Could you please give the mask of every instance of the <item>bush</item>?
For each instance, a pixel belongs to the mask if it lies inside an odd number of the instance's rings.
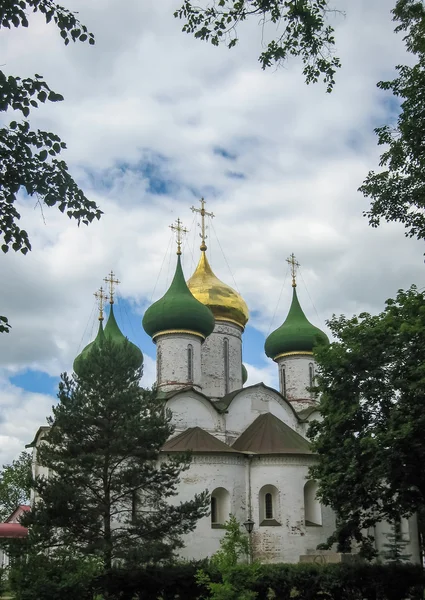
[[[16,600],[77,600],[93,600],[91,585],[95,576],[99,573],[100,567],[99,561],[93,557],[85,557],[63,550],[58,550],[52,555],[30,553],[19,560],[15,560],[10,572],[9,582]]]

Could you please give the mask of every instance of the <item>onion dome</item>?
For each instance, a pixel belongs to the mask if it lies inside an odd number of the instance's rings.
[[[103,317],[99,321],[99,327],[98,332],[96,338],[85,347],[80,354],[74,359],[73,367],[74,370],[78,375],[79,367],[85,359],[94,345],[98,345],[102,343],[105,338],[103,327]]]
[[[122,344],[127,340],[130,351],[133,357],[132,361],[134,368],[138,368],[142,366],[143,362],[143,355],[140,349],[123,335],[119,328],[114,315],[113,304],[111,304],[109,317],[105,327],[103,330],[103,315],[99,320],[99,329],[96,338],[84,348],[74,361],[73,367],[75,372],[78,375],[82,363],[87,357],[94,346],[99,346],[103,343],[105,339],[111,340],[117,344]]]
[[[134,358],[134,368],[138,368],[142,366],[143,362],[143,354],[139,347],[133,343],[129,341],[127,337],[120,330],[116,321],[113,308],[113,304],[111,302],[110,307],[110,311],[107,323],[104,330],[104,335],[105,339],[110,340],[117,344],[122,344],[127,341],[130,350]]]
[[[242,297],[237,292],[217,278],[213,272],[206,257],[205,251],[202,251],[199,262],[195,271],[187,283],[189,289],[195,298],[210,309],[214,316],[216,321],[226,321],[234,323],[239,325],[243,330],[249,318],[249,312],[246,304]]]
[[[182,270],[180,254],[178,254],[176,270],[172,283],[164,296],[148,308],[144,315],[142,323],[145,331],[153,339],[161,334],[170,333],[187,333],[199,336],[204,339],[212,333],[215,323],[213,314],[204,304],[196,299],[187,286]]]
[[[248,373],[246,368],[244,364],[242,364],[242,381],[243,385],[245,384],[248,378]]]
[[[287,317],[284,323],[267,337],[265,344],[265,351],[266,355],[274,360],[284,355],[302,353],[311,354],[315,345],[319,343],[329,343],[328,338],[324,332],[310,323],[306,317],[299,303],[294,283],[292,303]]]

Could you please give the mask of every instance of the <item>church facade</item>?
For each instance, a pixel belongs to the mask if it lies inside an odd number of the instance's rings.
[[[293,255],[288,259],[292,268],[293,297],[286,321],[266,338],[265,353],[276,365],[280,389],[273,389],[261,383],[245,386],[247,375],[243,362],[243,333],[249,317],[247,305],[238,293],[216,277],[207,259],[205,237],[205,209],[202,201],[202,242],[198,267],[186,282],[181,265],[181,244],[179,222],[177,227],[178,247],[174,279],[164,296],[146,310],[142,324],[156,346],[157,387],[159,396],[171,411],[175,432],[162,449],[162,461],[175,453],[190,450],[193,456],[190,468],[182,474],[177,497],[173,501],[187,500],[208,488],[211,498],[210,515],[199,520],[196,529],[184,538],[185,548],[179,552],[183,559],[197,559],[211,555],[218,550],[225,523],[232,513],[240,523],[254,522],[250,536],[253,559],[268,563],[281,562],[296,563],[302,555],[314,553],[318,545],[325,542],[335,529],[335,517],[331,509],[321,505],[316,497],[317,483],[309,478],[309,468],[315,460],[307,438],[308,422],[319,417],[317,399],[311,391],[316,369],[312,348],[318,340],[328,344],[326,335],[307,320],[298,299],[295,274],[297,264]],[[420,561],[416,517],[402,522],[403,537],[408,543],[406,550],[415,562]],[[112,306],[104,332],[100,326],[98,337],[124,338],[116,322]],[[379,523],[373,532],[378,553],[383,551],[390,525]],[[73,363],[76,371],[90,344]]]

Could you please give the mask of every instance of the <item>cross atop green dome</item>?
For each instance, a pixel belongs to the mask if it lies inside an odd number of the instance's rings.
[[[211,334],[215,325],[215,320],[212,311],[194,297],[187,286],[182,270],[180,254],[178,254],[176,269],[172,283],[164,296],[149,307],[145,313],[142,323],[147,334],[154,338],[162,333],[190,333],[205,338]]]
[[[296,285],[293,284],[293,296],[291,306],[286,319],[282,325],[268,336],[265,343],[265,351],[266,355],[274,360],[283,355],[293,353],[312,353],[313,347],[318,343],[330,343],[325,333],[310,323],[306,317],[300,305],[296,291]]]

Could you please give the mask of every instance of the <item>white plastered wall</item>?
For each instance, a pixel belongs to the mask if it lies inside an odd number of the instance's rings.
[[[199,427],[215,435],[220,439],[224,441],[225,424],[223,416],[219,414],[212,404],[205,398],[201,394],[197,394],[196,391],[184,391],[174,396],[166,402],[166,407],[172,411],[172,422],[176,429],[176,434],[192,427]]]
[[[297,418],[291,406],[278,394],[273,390],[260,384],[254,386],[242,389],[233,399],[228,408],[226,416],[226,431],[228,443],[232,443],[259,415],[270,412],[293,429],[303,435],[304,431]]]

